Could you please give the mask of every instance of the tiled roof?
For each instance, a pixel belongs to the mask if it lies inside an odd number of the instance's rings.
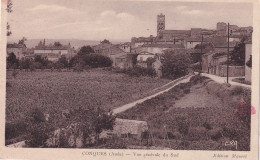
[[[165,49],[167,50],[163,50],[167,52],[172,51],[175,53],[180,54],[184,54],[189,53],[187,49]]]
[[[168,34],[190,34],[191,31],[189,30],[164,30],[162,31],[161,32],[161,33]]]
[[[141,46],[144,47],[148,47],[163,48],[185,48],[184,45],[180,44],[145,44]]]
[[[202,38],[200,37],[194,37],[196,38],[192,37],[191,37],[184,39],[188,42],[201,42],[202,40]]]
[[[8,45],[7,43],[7,48],[21,48],[26,47],[26,46],[22,44],[13,43],[11,44],[10,42]]]
[[[155,54],[145,51],[141,51],[143,52],[139,52],[138,54],[147,55],[155,55]]]
[[[70,48],[67,46],[37,46],[36,45],[35,50],[67,50]]]

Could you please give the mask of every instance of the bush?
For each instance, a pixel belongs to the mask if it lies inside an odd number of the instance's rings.
[[[175,53],[175,51],[166,51],[163,56],[162,59],[163,59],[162,64],[162,73],[163,77],[174,79],[176,79],[185,75],[188,73],[188,69],[191,63],[190,57],[187,54],[183,53]]]
[[[27,116],[28,120],[32,123],[38,123],[45,122],[45,117],[43,112],[41,108],[37,107],[33,108],[32,109]]]
[[[77,66],[75,65],[80,64],[83,66],[84,69],[86,65],[87,66],[88,66],[92,68],[98,68],[107,67],[111,67],[112,65],[112,60],[108,57],[97,54],[92,53],[92,54],[77,55],[72,58],[69,65],[72,66]]]
[[[155,77],[157,75],[155,70],[152,68],[145,68],[137,66],[134,67],[130,69],[126,70],[126,72],[128,75],[137,77],[142,76],[146,76]]]
[[[22,135],[23,133],[24,135],[27,131],[27,125],[25,121],[24,120],[20,120],[17,122],[13,123],[7,122],[5,126],[5,139],[8,139],[15,138]]]
[[[81,63],[77,63],[73,68],[73,71],[78,72],[83,72],[84,67]]]
[[[28,130],[30,131],[29,140],[29,145],[32,147],[37,147],[44,146],[44,145],[46,141],[49,137],[49,132],[53,130],[54,129],[51,123],[47,122],[45,119],[44,113],[43,112],[41,108],[37,107],[35,107],[29,112],[26,118],[28,122],[29,126],[29,128]]]
[[[186,88],[185,90],[184,88],[184,93],[186,94],[190,93],[190,88]]]
[[[19,63],[19,61],[16,57],[14,53],[10,53],[7,58],[7,68],[10,69],[8,68],[13,68],[14,69],[18,67]]]

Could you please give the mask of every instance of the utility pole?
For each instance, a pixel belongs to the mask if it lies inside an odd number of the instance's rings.
[[[203,50],[203,35],[202,33],[201,45],[201,49],[200,62],[200,66],[202,72],[202,58],[203,52],[202,54]]]
[[[229,30],[229,22],[228,25],[228,49],[227,53],[228,51],[227,56],[227,83],[229,83],[229,33],[230,35]]]

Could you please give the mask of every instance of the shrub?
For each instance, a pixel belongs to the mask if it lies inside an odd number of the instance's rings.
[[[32,109],[27,117],[30,122],[33,123],[38,123],[45,122],[45,117],[43,111],[42,112],[41,108],[37,107],[33,108]]]
[[[5,139],[9,139],[17,137],[27,132],[27,125],[25,121],[24,120],[20,120],[14,123],[7,122],[5,126]]]
[[[105,67],[109,67],[112,66],[112,60],[108,57],[97,54],[89,54],[84,56],[83,57],[83,58],[85,62],[85,64],[91,66],[93,68]]]
[[[82,72],[84,67],[81,63],[78,63],[73,67],[73,71],[78,72]]]
[[[174,53],[178,51],[176,51],[170,50],[172,51],[166,51],[162,57],[163,61],[162,62],[162,73],[163,77],[174,79],[176,79],[185,75],[188,73],[188,69],[191,62],[190,58],[187,54],[181,53]]]
[[[206,128],[208,130],[212,129],[212,127],[209,123],[205,122],[205,124],[204,122],[202,126]]]
[[[82,54],[74,56],[71,60],[69,66],[77,66],[75,65],[79,64],[83,65],[83,69],[86,65],[92,67],[90,68],[94,68],[111,67],[112,65],[112,60],[108,57],[98,54],[95,54],[93,53],[91,54]]]
[[[145,68],[137,66],[136,66],[132,68],[127,70],[126,73],[131,76],[135,76],[137,77],[142,76],[146,76],[155,77],[156,75],[156,71],[152,68]]]
[[[9,54],[7,58],[7,68],[9,69],[10,68],[14,68],[14,69],[18,67],[19,63],[19,61],[16,57],[14,53],[13,52]]]
[[[26,118],[27,119],[30,133],[29,138],[29,145],[32,147],[39,147],[44,145],[46,141],[49,137],[48,136],[49,132],[53,130],[53,127],[51,123],[47,122],[46,123],[45,117],[43,112],[40,107],[35,107],[29,112]]]
[[[41,122],[41,123],[32,124],[31,128],[30,128],[29,145],[31,147],[42,147],[44,146],[46,141],[49,137],[49,132],[53,129],[49,123],[45,122]]]
[[[186,94],[190,93],[190,88],[186,88],[185,90],[184,88],[184,93]]]

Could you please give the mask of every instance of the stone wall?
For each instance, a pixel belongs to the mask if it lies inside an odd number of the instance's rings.
[[[229,66],[229,76],[232,77],[236,77],[245,76],[245,66]],[[227,66],[225,65],[220,65],[219,68],[219,72],[218,76],[225,77],[227,76]]]

